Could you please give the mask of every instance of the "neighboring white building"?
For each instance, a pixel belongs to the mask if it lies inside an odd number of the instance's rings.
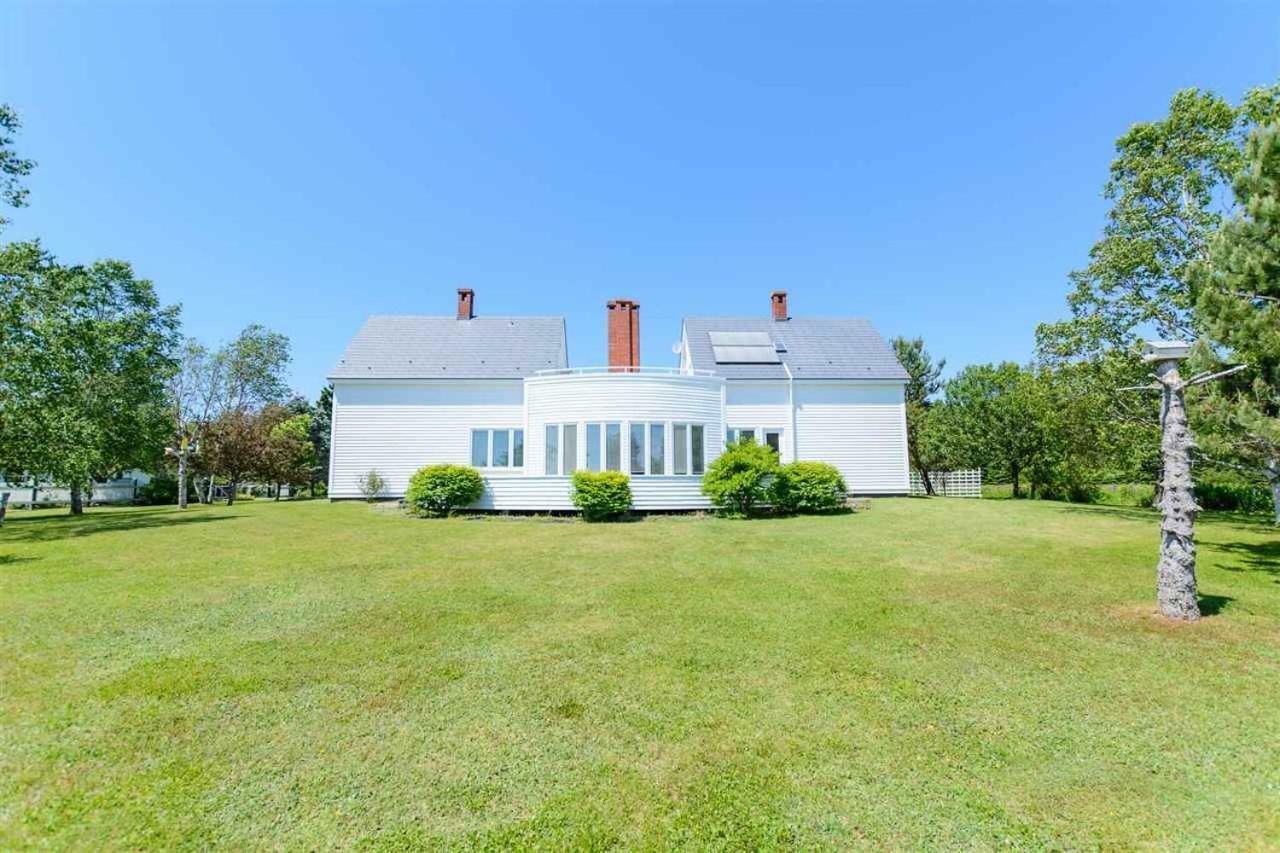
[[[794,459],[824,461],[837,466],[853,494],[907,494],[909,487],[903,391],[907,375],[884,340],[865,320],[790,318],[784,291],[772,293],[770,317],[688,317],[683,323],[678,367],[650,368],[639,365],[639,304],[619,299],[607,303],[608,366],[569,368],[563,317],[476,317],[472,290],[462,289],[456,317],[374,316],[360,329],[329,378],[334,385],[329,496],[334,499],[361,497],[357,482],[374,469],[388,482],[387,497],[403,496],[412,473],[424,465],[449,462],[477,466],[485,477],[486,491],[476,508],[506,510],[572,510],[569,477],[575,469],[620,470],[630,474],[635,508],[642,510],[706,508],[700,489],[702,473],[728,442],[746,434],[777,449],[784,464]]]

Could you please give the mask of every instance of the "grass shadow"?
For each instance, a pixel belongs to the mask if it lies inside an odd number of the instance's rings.
[[[1235,600],[1232,596],[1227,596],[1199,594],[1197,597],[1200,610],[1202,616],[1216,616],[1226,609],[1229,604]]]
[[[1238,558],[1240,562],[1233,564],[1225,564],[1218,567],[1225,570],[1235,572],[1245,572],[1258,571],[1273,575],[1280,576],[1280,539],[1274,541],[1250,543],[1242,542],[1221,542],[1205,543],[1206,550],[1220,551],[1227,555]]]
[[[102,533],[168,527],[222,521],[242,517],[235,515],[183,514],[173,508],[163,508],[97,513],[89,512],[81,516],[44,516],[33,518],[9,518],[0,532],[0,540],[8,542],[45,542],[84,537]]]

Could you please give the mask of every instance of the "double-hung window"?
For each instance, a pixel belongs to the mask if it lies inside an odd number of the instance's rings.
[[[480,468],[507,468],[523,466],[524,444],[524,431],[520,429],[473,429],[471,433],[471,465]]]
[[[732,445],[744,440],[755,443],[755,430],[752,428],[729,428],[727,431],[727,444]]]

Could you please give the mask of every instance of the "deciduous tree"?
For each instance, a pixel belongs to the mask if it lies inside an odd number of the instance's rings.
[[[165,384],[174,367],[179,335],[178,308],[161,306],[150,281],[135,278],[131,267],[123,261],[105,260],[86,266],[62,266],[36,242],[16,243],[0,249],[0,422],[3,426],[0,455],[8,475],[46,476],[71,488],[71,513],[80,514],[85,490],[95,478],[105,478],[125,468],[154,461],[167,431]]]
[[[29,175],[35,165],[34,161],[19,156],[11,147],[14,141],[13,135],[21,129],[21,122],[16,111],[7,104],[0,104],[0,204],[10,207],[17,208],[26,206],[28,191],[21,179]],[[10,222],[6,218],[0,215],[0,231]]]
[[[927,494],[935,495],[929,472],[936,469],[939,462],[939,454],[933,451],[940,443],[927,435],[929,410],[942,387],[941,375],[945,365],[945,359],[935,361],[925,348],[922,338],[909,339],[897,336],[892,342],[897,358],[911,378],[904,389],[908,446],[908,451],[913,467],[919,472]]]

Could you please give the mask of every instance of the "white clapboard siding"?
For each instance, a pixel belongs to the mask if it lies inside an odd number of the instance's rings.
[[[526,437],[526,472],[530,475],[545,475],[545,427],[549,424],[578,423],[578,467],[585,467],[587,423],[622,423],[623,462],[626,466],[629,423],[663,423],[666,437],[666,472],[672,472],[672,425],[676,423],[703,424],[707,465],[720,454],[723,433],[722,408],[723,380],[715,377],[668,374],[585,373],[541,376],[526,380],[525,391],[528,414],[528,431]]]
[[[725,403],[725,427],[738,429],[749,428],[756,431],[756,442],[763,442],[762,430],[780,430],[782,434],[780,459],[784,463],[791,462],[791,410],[787,382],[752,381],[732,381],[727,384]]]
[[[795,388],[798,457],[803,460],[822,461],[832,464],[842,473],[851,494],[907,494],[909,489],[903,386],[899,384],[878,384],[796,381]]]
[[[360,498],[357,482],[370,470],[375,468],[388,483],[386,497],[402,497],[411,474],[427,464],[446,463],[470,464],[471,428],[520,428],[524,426],[523,387],[521,380],[462,381],[458,380],[384,382],[339,380],[334,383],[330,496],[334,498]]]
[[[474,509],[510,511],[549,511],[574,510],[570,477],[528,476],[500,477],[486,476],[486,488],[481,500],[474,505]],[[637,510],[689,510],[710,508],[710,503],[701,493],[701,477],[633,476],[631,480],[633,507]]]

